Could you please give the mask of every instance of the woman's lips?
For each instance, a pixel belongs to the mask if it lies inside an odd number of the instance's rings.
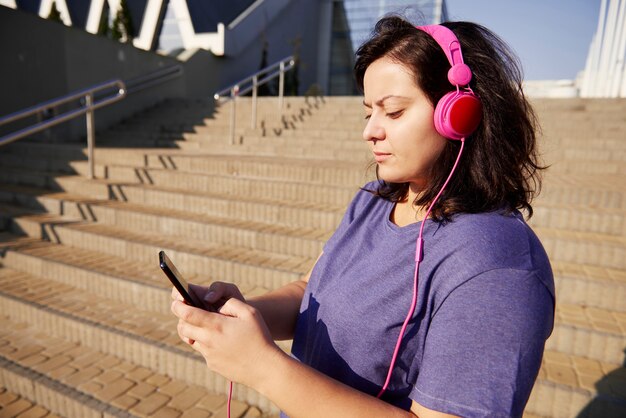
[[[374,156],[377,163],[380,163],[384,161],[392,155],[390,153],[374,152]]]

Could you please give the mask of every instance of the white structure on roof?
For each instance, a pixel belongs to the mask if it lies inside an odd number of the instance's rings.
[[[580,97],[626,97],[626,0],[602,0],[597,29],[592,41],[580,87]]]

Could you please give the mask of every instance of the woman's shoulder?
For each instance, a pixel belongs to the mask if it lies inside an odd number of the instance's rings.
[[[435,236],[441,233],[441,239],[451,246],[449,256],[455,262],[467,265],[474,265],[478,269],[513,269],[529,271],[536,271],[551,275],[551,270],[547,254],[540,240],[518,211],[498,210],[494,211],[472,214],[461,214],[454,216],[450,222],[444,224],[435,232]]]
[[[442,279],[438,288],[446,294],[461,285],[495,275],[499,277],[503,286],[516,286],[515,282],[522,280],[529,280],[537,285],[544,287],[554,296],[553,275],[548,256],[539,239],[518,211],[502,211],[457,215],[449,222],[441,225],[433,236],[439,235],[437,241],[442,247],[436,274]]]
[[[494,244],[508,244],[501,247],[504,247],[527,242],[529,236],[536,237],[532,229],[525,221],[523,216],[519,211],[515,210],[498,209],[493,211],[478,213],[465,213],[454,215],[449,222],[445,222],[441,223],[441,231],[464,237],[468,239],[473,238],[479,241],[488,241]]]

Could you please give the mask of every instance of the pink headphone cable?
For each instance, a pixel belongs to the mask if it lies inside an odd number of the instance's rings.
[[[229,382],[229,391],[227,403],[227,418],[231,418],[231,405],[233,390],[233,381]]]
[[[458,155],[449,175],[442,187],[430,205],[421,224],[416,246],[414,280],[413,295],[411,305],[409,311],[401,329],[394,351],[391,362],[385,382],[380,392],[378,393],[377,398],[381,398],[389,385],[393,369],[395,365],[403,337],[409,322],[415,311],[417,302],[418,290],[418,281],[419,265],[423,257],[423,230],[427,219],[433,207],[449,182],[456,169],[463,151],[465,142],[465,138],[460,138],[461,146]]]

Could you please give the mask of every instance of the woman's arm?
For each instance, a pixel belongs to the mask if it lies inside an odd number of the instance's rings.
[[[293,338],[297,318],[306,287],[315,266],[323,253],[323,251],[318,257],[308,273],[299,280],[288,284],[276,290],[260,296],[251,299],[247,302],[262,314],[264,320],[267,325],[274,340],[288,340]]]
[[[403,410],[341,383],[303,364],[281,352],[276,354],[276,358],[271,363],[271,367],[266,368],[267,372],[264,378],[255,389],[271,400],[290,417],[307,418],[331,417],[354,418],[382,417],[391,418],[453,418],[453,416],[430,410],[414,402],[410,411]]]
[[[293,338],[297,318],[300,306],[310,274],[310,271],[305,277],[299,280],[288,284],[276,290],[249,300],[247,302],[259,311],[268,327],[272,338],[277,341],[284,340],[288,340]]]

